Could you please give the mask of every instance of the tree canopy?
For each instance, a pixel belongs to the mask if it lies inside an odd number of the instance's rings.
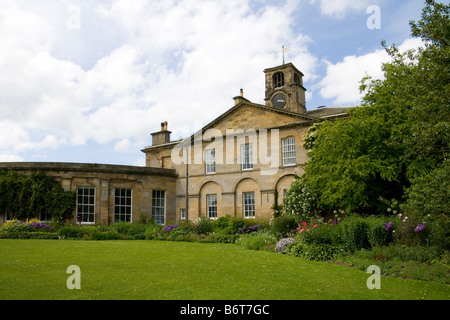
[[[411,187],[417,194],[417,189],[414,185],[419,179],[431,174],[435,169],[448,170],[448,165],[442,166],[449,156],[450,136],[449,126],[450,114],[450,59],[449,38],[450,32],[449,5],[440,4],[432,0],[427,0],[419,22],[411,21],[411,36],[422,38],[424,46],[401,53],[395,45],[388,46],[382,41],[383,46],[391,58],[390,62],[383,64],[384,79],[380,80],[373,79],[369,76],[362,80],[360,89],[364,96],[360,107],[352,108],[347,118],[323,122],[311,128],[305,139],[309,160],[305,167],[305,174],[302,179],[312,188],[312,192],[318,195],[319,206],[324,210],[344,209],[348,212],[355,212],[366,214],[386,212],[389,201],[407,201],[407,192]],[[448,198],[440,200],[449,202]]]

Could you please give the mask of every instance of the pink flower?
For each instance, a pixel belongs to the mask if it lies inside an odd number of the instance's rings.
[[[305,222],[302,223],[304,227],[305,226],[308,224]]]

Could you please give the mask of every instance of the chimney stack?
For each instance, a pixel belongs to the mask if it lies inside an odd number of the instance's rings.
[[[161,122],[161,130],[158,132],[152,133],[152,146],[155,146],[165,144],[170,142],[170,137],[171,133],[172,132],[168,131],[168,123],[166,120],[165,122]]]
[[[240,95],[233,98],[235,101],[235,105],[237,105],[241,103],[242,102],[246,101],[247,102],[251,102],[245,98],[244,97],[244,90],[242,89],[240,89]]]

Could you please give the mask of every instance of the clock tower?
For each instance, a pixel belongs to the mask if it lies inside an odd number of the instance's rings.
[[[302,114],[306,113],[306,103],[305,94],[306,90],[303,86],[303,78],[304,74],[300,71],[291,63],[287,63],[280,66],[271,68],[264,70],[266,86],[265,97],[266,105],[268,106]]]

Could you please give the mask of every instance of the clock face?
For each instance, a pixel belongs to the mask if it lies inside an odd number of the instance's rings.
[[[284,94],[276,94],[272,99],[272,105],[277,108],[283,108],[286,104],[286,98]]]

